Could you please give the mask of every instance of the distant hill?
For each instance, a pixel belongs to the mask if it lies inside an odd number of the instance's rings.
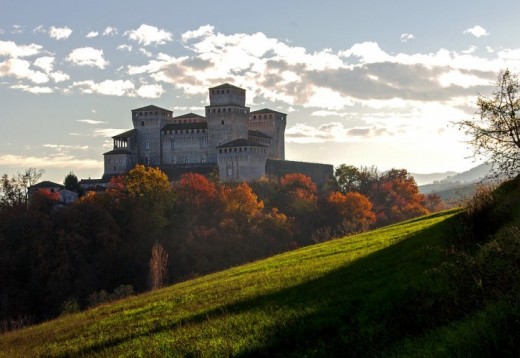
[[[413,173],[410,174],[415,178],[417,185],[421,186],[425,186],[430,184],[456,183],[461,184],[474,183],[479,181],[485,177],[489,172],[492,166],[488,164],[481,164],[467,171],[460,173],[452,171],[440,173],[421,174]]]
[[[447,171],[449,172],[435,173],[423,174],[411,173],[411,174],[414,178],[418,186],[434,183],[433,182],[445,180],[446,178],[457,175],[458,173],[454,171]]]
[[[443,179],[434,181],[428,184],[419,185],[419,193],[426,194],[434,193],[440,196],[443,200],[452,202],[458,200],[464,196],[470,195],[473,191],[477,183],[484,179],[491,169],[491,165],[483,164],[462,173],[456,173],[452,175],[449,175]]]

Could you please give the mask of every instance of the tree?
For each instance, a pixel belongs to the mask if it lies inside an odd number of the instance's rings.
[[[28,188],[37,183],[45,171],[42,169],[38,170],[34,168],[28,168],[23,173],[19,173],[15,176],[10,178],[7,174],[3,175],[0,182],[1,189],[0,202],[0,206],[10,206],[23,204],[27,204],[28,200]]]
[[[479,95],[477,102],[478,109],[476,113],[480,117],[480,121],[474,119],[459,122],[459,128],[472,138],[470,142],[474,148],[474,157],[484,159],[492,164],[491,176],[496,178],[503,176],[510,177],[516,175],[520,170],[520,83],[517,75],[507,70],[500,74],[497,81],[495,90],[490,97]]]
[[[64,185],[67,190],[73,191],[79,194],[81,190],[81,188],[79,184],[78,177],[72,172],[70,172],[64,179]]]
[[[372,209],[372,204],[368,198],[362,194],[354,192],[349,192],[345,194],[338,192],[330,192],[326,199],[328,215],[334,222],[338,224],[338,234],[343,235],[358,232],[366,231],[376,221],[376,217]]]
[[[152,248],[152,252],[151,257],[149,263],[149,269],[150,289],[155,290],[161,288],[165,285],[167,278],[168,254],[165,250],[162,245],[157,242],[156,241]]]

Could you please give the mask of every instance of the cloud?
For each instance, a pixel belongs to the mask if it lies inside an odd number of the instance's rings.
[[[122,44],[117,47],[118,50],[131,52],[132,51],[132,47],[131,45],[123,44]]]
[[[50,73],[53,69],[54,62],[55,58],[50,56],[44,56],[36,59],[33,63],[33,65],[43,70],[47,73]]]
[[[127,36],[131,39],[145,46],[152,44],[158,45],[162,45],[173,40],[173,34],[167,31],[150,25],[143,24],[136,30],[126,31],[125,34]]]
[[[415,39],[415,36],[412,34],[406,33],[402,33],[404,34],[401,34],[400,38],[402,42],[406,42],[410,40]]]
[[[79,88],[83,93],[90,94],[97,94],[117,96],[135,96],[135,86],[131,81],[127,80],[107,80],[97,83],[91,80],[86,81],[73,82],[73,86]]]
[[[21,90],[25,92],[31,93],[34,94],[44,94],[53,93],[54,91],[52,88],[48,87],[34,86],[30,86],[18,84],[19,85],[15,85],[11,86],[11,88]]]
[[[104,36],[114,36],[118,34],[118,32],[117,28],[108,26],[110,27],[108,27],[105,28],[102,34]]]
[[[45,163],[46,168],[70,168],[72,167],[76,169],[97,169],[103,166],[102,160],[82,159],[63,153],[59,153],[55,155],[37,156],[27,156],[8,154],[0,155],[0,165],[10,167],[38,167]]]
[[[110,138],[114,136],[124,132],[128,130],[128,129],[109,128],[106,128],[102,129],[98,129],[94,130],[92,135],[95,137],[105,137]]]
[[[53,144],[44,144],[43,147],[48,148],[54,149],[59,152],[67,152],[71,150],[85,150],[89,149],[89,145],[73,145]]]
[[[12,28],[11,33],[14,34],[19,34],[23,33],[24,29],[23,26],[15,24],[15,25],[12,26]]]
[[[18,79],[25,79],[29,80],[34,83],[39,84],[45,83],[49,81],[48,75],[40,71],[35,71],[30,68],[31,63],[29,61],[16,58],[12,58],[0,63],[0,77],[6,76],[10,76],[14,77]]]
[[[27,57],[32,56],[38,54],[42,51],[43,47],[39,45],[33,43],[28,45],[19,45],[12,41],[0,41],[0,56],[15,57],[15,58],[22,57]]]
[[[148,98],[159,98],[165,92],[162,86],[157,84],[153,84],[151,85],[143,85],[138,88],[136,92],[137,97]]]
[[[66,27],[59,28],[52,26],[51,26],[48,31],[49,36],[52,38],[59,40],[67,39],[72,34],[72,30],[70,28]]]
[[[99,34],[99,32],[95,31],[90,31],[86,36],[86,38],[94,38],[98,36]]]
[[[184,42],[194,39],[211,36],[214,32],[214,26],[212,26],[208,24],[209,25],[202,26],[200,27],[196,30],[192,31],[188,31],[182,34],[181,39]]]
[[[66,60],[69,61],[78,66],[84,66],[97,67],[103,69],[110,63],[103,58],[103,50],[95,49],[91,47],[84,47],[75,49],[67,56]]]
[[[484,28],[478,25],[471,28],[466,29],[463,33],[466,34],[470,34],[478,38],[479,38],[482,36],[487,36],[490,34]]]
[[[79,122],[93,125],[98,124],[103,124],[108,122],[106,122],[97,120],[87,119],[80,119],[76,121]]]
[[[317,127],[310,126],[302,123],[297,123],[286,130],[285,135],[288,143],[318,143],[333,142],[344,143],[368,139],[376,136],[389,135],[388,131],[384,128],[375,126],[369,127],[362,127],[346,128],[342,123],[336,122],[331,122],[329,123],[322,124]]]
[[[89,94],[97,94],[115,96],[139,97],[144,98],[158,98],[165,92],[162,86],[157,84],[147,84],[141,85],[138,89],[130,80],[107,80],[97,83],[92,80],[73,82],[73,87],[78,88],[82,93]]]

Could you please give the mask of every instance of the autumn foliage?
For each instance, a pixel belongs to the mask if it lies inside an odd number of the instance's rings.
[[[405,170],[393,170],[383,173],[371,168],[340,167],[336,174],[336,185],[328,188],[318,188],[308,176],[296,173],[277,178],[265,178],[253,183],[219,183],[195,173],[187,173],[173,183],[159,169],[138,165],[125,175],[113,177],[104,193],[86,193],[73,205],[56,209],[56,193],[41,192],[34,196],[28,206],[18,200],[3,201],[0,207],[0,270],[5,278],[0,296],[0,320],[27,314],[41,320],[58,314],[64,301],[80,307],[90,306],[93,297],[100,297],[109,292],[116,292],[120,286],[129,287],[138,292],[257,259],[299,247],[370,229],[374,227],[421,215],[440,206],[437,198],[420,195],[414,180]],[[3,177],[4,191],[9,194],[12,181]],[[13,192],[12,198],[18,198],[18,192]]]

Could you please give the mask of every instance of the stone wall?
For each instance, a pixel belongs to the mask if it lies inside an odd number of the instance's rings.
[[[279,178],[288,173],[301,173],[310,177],[316,183],[318,187],[322,187],[326,185],[333,176],[333,165],[327,164],[313,163],[293,161],[281,160],[267,159],[265,169],[266,175]]]

